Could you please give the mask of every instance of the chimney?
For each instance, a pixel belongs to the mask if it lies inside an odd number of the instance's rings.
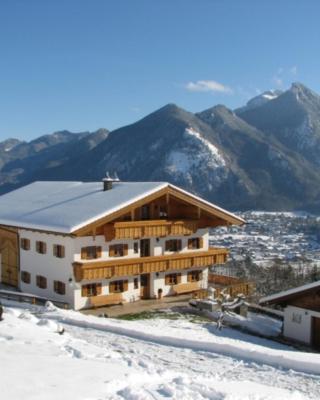
[[[113,182],[119,182],[120,180],[117,175],[117,173],[115,173],[114,178],[110,177],[109,173],[107,171],[106,173],[106,177],[102,179],[103,183],[103,191],[111,190],[113,186]]]

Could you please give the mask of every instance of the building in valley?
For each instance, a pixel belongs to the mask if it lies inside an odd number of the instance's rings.
[[[277,305],[284,309],[284,316],[283,335],[288,338],[310,345],[319,350],[320,350],[320,281],[318,281],[271,295],[260,299],[260,305]]]
[[[57,301],[65,302],[75,309],[134,301],[139,299],[154,298],[189,292],[207,287],[208,266],[226,262],[227,249],[209,247],[209,228],[224,225],[244,223],[242,219],[204,200],[168,183],[162,182],[115,182],[106,178],[103,182],[35,182],[0,197],[0,225],[1,281],[6,284],[16,286],[22,291]]]

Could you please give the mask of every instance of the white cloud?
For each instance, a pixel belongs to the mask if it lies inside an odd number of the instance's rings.
[[[272,79],[273,84],[275,84],[275,86],[279,87],[283,87],[284,83],[282,78],[281,77],[276,75],[276,77],[275,75]]]
[[[185,85],[185,87],[188,91],[195,92],[215,92],[226,93],[230,94],[233,93],[232,89],[218,82],[211,80],[197,80],[199,81],[191,82],[193,81],[189,82]]]

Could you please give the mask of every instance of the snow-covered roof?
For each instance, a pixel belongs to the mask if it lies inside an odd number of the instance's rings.
[[[284,291],[279,292],[262,298],[259,301],[260,304],[273,303],[279,302],[286,299],[308,291],[312,291],[313,289],[320,288],[320,280],[318,281],[307,284],[294,288]]]
[[[71,233],[99,219],[107,216],[147,196],[167,187],[171,187],[196,199],[210,206],[241,223],[245,222],[240,218],[212,204],[166,182],[114,182],[111,190],[103,191],[102,182],[75,182],[49,181],[47,182],[35,182],[4,195],[0,196],[0,224],[4,225],[66,233]]]

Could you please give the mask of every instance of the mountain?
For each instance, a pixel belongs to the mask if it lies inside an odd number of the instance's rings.
[[[81,156],[93,148],[107,137],[109,132],[104,128],[92,133],[88,132],[74,133],[67,131],[56,132],[50,135],[45,135],[29,142],[9,142],[15,144],[11,147],[5,144],[7,141],[0,143],[0,161],[1,165],[0,174],[0,193],[4,193],[8,191],[23,185],[42,178],[42,176],[50,175],[49,171],[68,162],[68,161]],[[59,179],[57,175],[54,179]]]
[[[250,124],[274,137],[286,146],[313,163],[316,167],[320,167],[320,160],[319,156],[320,146],[320,96],[300,83],[293,83],[290,89],[284,92],[276,98],[261,105],[261,106],[238,113],[240,117]]]
[[[267,102],[276,98],[281,94],[284,93],[280,90],[270,90],[262,93],[249,100],[246,105],[235,110],[237,114],[240,114],[245,111],[254,109],[255,108],[267,103]]]
[[[247,105],[233,111],[220,104],[195,114],[187,111],[174,104],[168,104],[134,123],[110,132],[102,129],[92,133],[87,132],[76,134],[65,131],[41,137],[32,142],[6,141],[0,144],[0,193],[5,192],[35,180],[100,180],[108,170],[112,175],[116,171],[122,180],[166,180],[228,208],[236,210],[256,209],[279,210],[301,209],[320,212],[320,160],[318,156],[320,149],[320,97],[300,83],[296,83],[286,91],[268,91],[250,100]]]

